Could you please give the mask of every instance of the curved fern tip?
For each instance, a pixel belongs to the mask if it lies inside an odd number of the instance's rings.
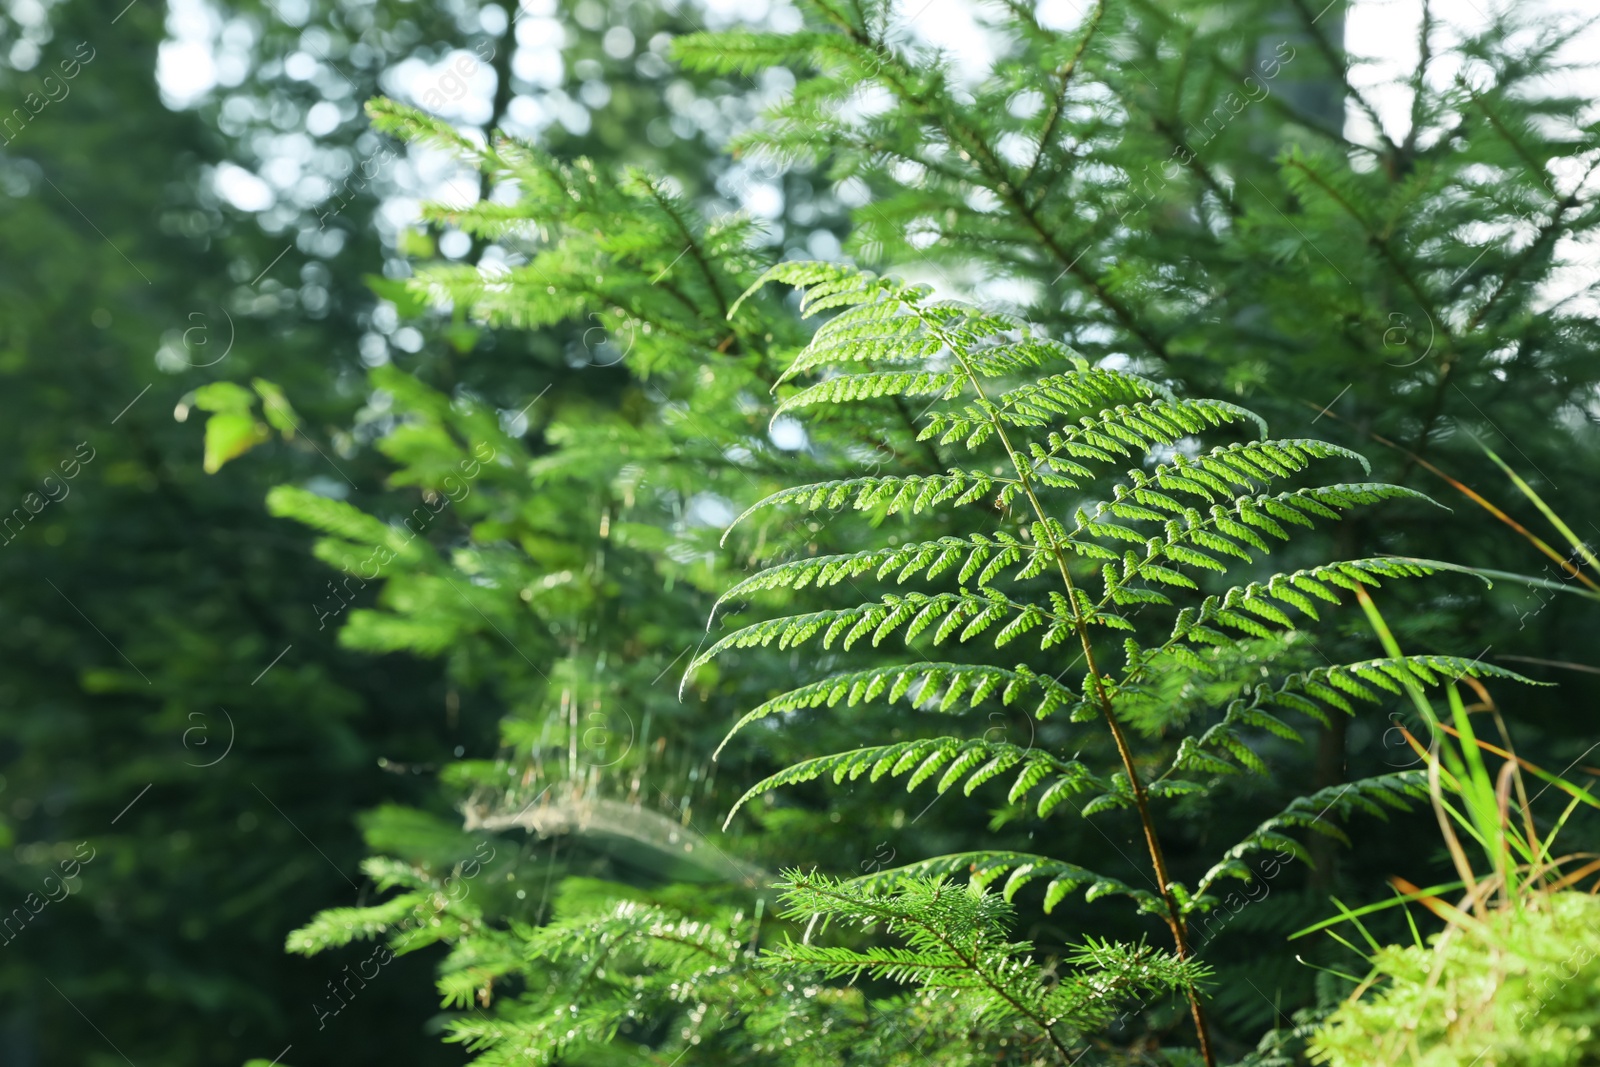
[[[721,826],[721,831],[726,832],[731,825],[732,821],[745,804],[749,797],[748,791],[745,795],[740,797],[729,811],[724,821]]]
[[[748,717],[742,720],[729,730],[722,740],[717,746],[713,752],[711,758],[713,762],[718,761],[721,753],[731,741],[748,719]]]
[[[771,281],[773,273],[777,268],[776,264],[775,266],[767,270],[750,285],[733,303],[727,312],[726,319],[731,321],[744,302]]]

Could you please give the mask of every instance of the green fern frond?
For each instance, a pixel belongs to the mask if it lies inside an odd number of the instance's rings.
[[[1247,728],[1260,729],[1290,741],[1301,741],[1301,732],[1265,710],[1274,706],[1304,713],[1325,725],[1327,718],[1317,701],[1349,714],[1354,712],[1347,696],[1373,703],[1404,694],[1407,688],[1436,688],[1463,678],[1496,678],[1528,684],[1541,684],[1510,670],[1459,657],[1414,655],[1319,668],[1287,676],[1279,686],[1255,686],[1248,695],[1230,702],[1222,719],[1198,737],[1183,738],[1171,769],[1205,773],[1231,773],[1236,769],[1226,761],[1230,754],[1251,771],[1264,774],[1267,769],[1240,732]]]
[[[1138,945],[1117,945],[1088,938],[1066,961],[1081,970],[1060,975],[1048,985],[1030,959],[1031,943],[1005,941],[1005,928],[1012,914],[1009,902],[974,884],[957,888],[941,878],[906,877],[890,885],[840,881],[813,873],[787,872],[783,883],[786,919],[805,922],[824,917],[867,930],[880,929],[905,941],[906,947],[873,947],[857,950],[788,941],[770,954],[779,965],[820,972],[838,978],[867,974],[921,985],[967,1000],[976,1022],[989,1028],[1020,1020],[1043,1030],[1061,1054],[1068,1052],[1064,1038],[1103,1026],[1115,1017],[1117,1005],[1205,983],[1210,973],[1204,966]]]
[[[973,709],[985,700],[998,698],[1004,707],[1022,701],[1033,718],[1043,719],[1064,707],[1075,707],[1081,699],[1066,687],[1021,665],[1011,669],[969,664],[928,662],[919,664],[873,668],[835,676],[793,689],[758,706],[738,721],[712,755],[714,760],[735,735],[749,724],[773,715],[820,707],[854,706],[882,698],[887,704],[906,699],[914,705],[947,714]]]
[[[1553,683],[1535,681],[1509,669],[1462,657],[1420,654],[1400,657],[1375,659],[1348,664],[1318,668],[1286,677],[1280,687],[1265,695],[1266,700],[1279,703],[1284,695],[1301,692],[1348,713],[1353,711],[1345,695],[1374,703],[1384,700],[1383,695],[1362,682],[1370,683],[1391,694],[1402,692],[1399,687],[1414,685],[1423,689],[1437,687],[1464,677],[1501,679],[1530,685],[1547,686]]]
[[[990,379],[1008,379],[1021,374],[1060,364],[1068,364],[1080,371],[1090,371],[1094,369],[1087,359],[1068,345],[1050,338],[1031,333],[1024,339],[1015,341],[1003,340],[964,353],[966,368],[980,377]],[[1117,371],[1126,387],[1144,396],[1170,396],[1170,391],[1156,381]]]
[[[267,495],[267,504],[270,515],[294,519],[321,531],[359,545],[374,546],[403,547],[391,526],[349,504],[294,486],[275,486]]]
[[[581,1011],[571,1012],[571,1005],[549,1006],[538,1013],[524,1012],[513,1018],[487,1016],[480,1012],[453,1018],[446,1025],[446,1041],[460,1044],[467,1050],[479,1054],[472,1062],[483,1067],[511,1067],[517,1065],[552,1067],[571,1051],[609,1044],[629,1017],[629,1007],[622,997],[608,999],[590,998]]]
[[[932,626],[932,644],[940,644],[954,636],[962,643],[992,628],[1003,619],[1015,615],[1014,624],[1002,628],[992,639],[997,649],[1028,629],[1046,626],[1045,647],[1065,639],[1070,620],[1063,615],[1010,599],[995,590],[963,591],[930,595],[921,593],[885,594],[879,602],[785,617],[749,624],[718,641],[690,662],[685,679],[727,649],[775,645],[780,650],[801,645],[820,635],[822,648],[830,649],[837,640],[844,651],[868,635],[873,648],[898,633],[908,646]]]
[[[1338,827],[1325,820],[1330,814],[1343,820],[1360,811],[1386,820],[1389,811],[1408,812],[1428,796],[1426,772],[1422,770],[1405,770],[1328,787],[1295,799],[1284,811],[1263,822],[1242,841],[1228,850],[1198,883],[1191,907],[1203,910],[1214,902],[1202,896],[1219,878],[1232,877],[1247,880],[1254,876],[1242,859],[1247,855],[1270,848],[1310,864],[1310,853],[1284,830],[1305,829],[1334,838],[1348,845],[1350,840]]]
[[[465,158],[479,158],[483,151],[481,147],[461,134],[447,122],[419,109],[385,98],[380,97],[367,101],[365,108],[374,128],[409,142],[429,144]]]
[[[774,409],[774,418],[802,407],[839,404],[847,402],[888,397],[914,397],[935,396],[947,400],[959,394],[965,382],[956,373],[919,370],[911,371],[837,375],[800,390],[784,398]]]
[[[774,282],[785,283],[802,291],[801,314],[808,317],[826,309],[877,302],[881,299],[902,301],[919,299],[931,291],[926,286],[908,286],[895,279],[883,277],[847,265],[812,261],[785,261],[773,265],[754,282],[730,309],[730,316],[737,313],[742,303],[758,290]]]
[[[1102,414],[1082,417],[1077,425],[1060,434],[1062,450],[1078,449],[1097,458],[1110,455],[1094,444],[1105,444],[1123,456],[1132,454],[1116,439],[1123,438],[1142,450],[1147,445],[1136,429],[1164,442],[1172,439],[1155,424],[1167,420],[1147,417],[1156,406],[1122,404],[1110,410],[1105,405],[1128,399],[1141,400],[1157,395],[1157,387],[1144,379],[1126,373],[1082,365],[1077,370],[1054,374],[1015,388],[991,400],[978,400],[952,412],[936,412],[930,415],[918,437],[924,440],[937,438],[942,445],[960,440],[969,452],[987,441],[999,423],[1019,427],[1040,427],[1088,409]],[[1186,415],[1178,415],[1176,426],[1187,420]],[[1075,362],[1082,364],[1082,358],[1068,352]]]
[[[1262,623],[1273,623],[1287,630],[1295,630],[1295,623],[1282,608],[1291,606],[1304,613],[1310,604],[1306,593],[1332,604],[1339,604],[1337,590],[1353,591],[1363,587],[1380,587],[1382,578],[1395,579],[1428,576],[1442,569],[1431,561],[1394,557],[1380,557],[1334,563],[1271,576],[1267,581],[1232,587],[1222,594],[1207,597],[1198,610],[1186,608],[1180,614],[1172,632],[1172,638],[1211,643],[1226,639],[1205,624],[1215,621],[1254,636],[1271,638],[1275,634]]]
[[[809,511],[838,508],[847,504],[857,510],[882,509],[885,516],[907,511],[915,515],[928,508],[947,503],[958,506],[984,500],[997,485],[1011,492],[1018,482],[975,470],[964,471],[953,468],[944,475],[876,476],[837,480],[787,488],[769,495],[751,506],[733,520],[722,538],[725,544],[729,533],[756,512],[787,504]]]
[[[1009,902],[1028,883],[1047,879],[1043,908],[1047,914],[1076,889],[1086,886],[1085,901],[1090,902],[1108,895],[1123,895],[1138,901],[1143,910],[1160,915],[1165,905],[1156,894],[1076,865],[1030,853],[985,851],[944,855],[858,877],[851,882],[877,889],[892,888],[905,880],[968,875],[971,883],[981,888],[987,888],[1009,873],[1001,889],[1002,897]]]
[[[1164,537],[1151,537],[1146,546],[1146,562],[1165,560],[1219,570],[1216,559],[1198,550],[1215,552],[1252,562],[1251,550],[1266,554],[1273,550],[1262,534],[1286,540],[1293,534],[1281,524],[1263,525],[1260,516],[1293,515],[1289,525],[1306,526],[1315,518],[1339,520],[1340,511],[1390,500],[1416,500],[1433,503],[1426,495],[1401,487],[1367,483],[1341,483],[1328,486],[1302,488],[1269,496],[1240,497],[1227,504],[1213,504],[1207,515],[1177,500],[1142,486],[1130,489],[1125,485],[1116,485],[1112,501],[1101,504],[1087,522],[1100,527],[1099,516],[1105,513],[1126,520],[1162,522]],[[1134,578],[1145,564],[1130,564],[1123,580]]]
[[[1044,572],[1054,558],[1051,548],[998,531],[994,535],[970,534],[966,539],[950,537],[849,554],[810,557],[770,567],[738,583],[719,598],[716,610],[726,601],[746,598],[753,593],[778,589],[799,590],[811,585],[822,588],[870,574],[876,579],[903,584],[917,577],[927,582],[953,571],[958,582],[988,587],[1006,570],[1015,568],[1010,581],[1023,581]],[[1076,541],[1063,546],[1072,554],[1093,559],[1116,559],[1112,552],[1092,542]]]
[[[542,959],[559,960],[577,955],[586,963],[598,966],[614,952],[625,949],[635,953],[646,963],[667,967],[695,960],[697,966],[727,965],[738,960],[743,950],[742,942],[724,927],[683,917],[660,907],[624,899],[598,915],[586,915],[550,923],[529,933],[526,950]]]
[[[1077,423],[1048,435],[1046,455],[1054,456],[1080,443],[1104,448],[1119,443],[1146,452],[1158,445],[1171,445],[1184,438],[1220,426],[1249,422],[1263,435],[1268,431],[1264,419],[1243,407],[1220,401],[1161,398],[1146,402],[1120,405],[1079,419]],[[1049,425],[1054,415],[1070,414],[1073,408],[1056,402],[1040,403],[1030,395],[1016,396],[1024,390],[1015,390],[1001,397],[1000,417],[1010,425],[1037,427]]]
[[[824,876],[791,871],[780,884],[785,899],[784,917],[798,922],[824,915],[849,925],[881,929],[906,939],[906,949],[870,948],[865,952],[786,941],[769,954],[778,965],[820,971],[834,978],[866,974],[906,981],[971,999],[975,1020],[991,1026],[1022,1018],[1047,1031],[1079,1023],[1074,1004],[1062,987],[1049,988],[1025,958],[1032,945],[1005,941],[1004,933],[1012,909],[1003,899],[974,888],[959,888],[941,880],[908,880],[893,891],[882,893]]]
[[[743,30],[732,30],[713,33],[691,33],[675,38],[672,44],[672,56],[687,69],[704,73],[748,75],[773,66],[792,64],[811,66],[819,49],[831,44],[833,35],[803,31],[791,33],[762,33]]]
[[[964,778],[963,794],[969,795],[986,782],[1020,767],[1007,799],[1016,804],[1041,786],[1045,787],[1037,805],[1041,818],[1075,793],[1111,787],[1081,763],[1008,743],[952,737],[939,737],[863,748],[801,761],[753,785],[733,806],[724,824],[725,829],[740,809],[751,800],[779,788],[830,776],[835,784],[867,775],[869,781],[907,776],[906,792],[912,792],[939,774],[934,790],[942,795]]]
[[[1238,490],[1254,491],[1257,487],[1302,471],[1315,459],[1352,459],[1370,473],[1370,463],[1358,453],[1342,447],[1311,439],[1272,439],[1222,445],[1192,457],[1179,453],[1168,463],[1157,466],[1150,472],[1134,471],[1129,473],[1130,484],[1136,487],[1152,486],[1172,492],[1181,492],[1199,496],[1209,504],[1217,498],[1228,499],[1234,497]]]
[[[1237,647],[1254,637],[1275,643],[1343,600],[1341,593],[1450,568],[1425,560],[1385,557],[1321,564],[1209,591],[1210,574],[1226,580],[1294,535],[1357,506],[1429,498],[1405,488],[1362,482],[1267,490],[1325,460],[1367,461],[1347,448],[1315,440],[1270,438],[1262,419],[1232,403],[1174,398],[1157,383],[1088,362],[1023,322],[930,298],[930,293],[842,266],[781,264],[763,278],[796,284],[809,311],[840,309],[791,364],[783,378],[821,372],[822,380],[796,394],[812,407],[914,391],[957,404],[926,414],[918,438],[979,453],[987,473],[955,469],[941,476],[846,479],[780,490],[747,511],[789,505],[807,511],[850,505],[882,515],[936,510],[942,524],[977,515],[950,507],[992,496],[999,523],[1017,532],[960,533],[777,564],[733,586],[729,597],[853,581],[957,581],[960,590],[883,595],[878,602],[763,619],[727,634],[692,662],[685,678],[727,650],[760,646],[791,648],[819,638],[822,648],[848,650],[898,635],[909,646],[926,632],[934,645],[974,642],[987,630],[994,648],[1014,643],[1045,660],[1058,645],[1082,647],[1082,682],[1051,683],[1034,715],[1068,706],[1076,724],[1103,718],[1115,737],[1121,769],[1104,775],[1074,759],[973,738],[941,737],[879,745],[798,761],[751,787],[729,813],[776,788],[821,778],[906,777],[908,791],[932,781],[940,794],[961,783],[966,794],[1001,775],[1011,775],[1010,805],[1035,797],[1039,818],[1083,792],[1080,818],[1115,809],[1138,812],[1158,885],[1153,893],[1049,857],[1009,852],[965,853],[917,863],[861,881],[853,895],[821,882],[797,889],[808,910],[854,922],[909,923],[906,901],[926,910],[943,883],[921,880],[967,873],[974,894],[1005,877],[1003,900],[1043,878],[1047,912],[1081,885],[1089,898],[1117,893],[1169,922],[1178,956],[1188,956],[1182,915],[1210,903],[1202,890],[1224,874],[1240,874],[1243,853],[1275,843],[1304,853],[1286,830],[1342,835],[1321,816],[1409,802],[1410,779],[1386,779],[1297,800],[1215,867],[1197,897],[1169,875],[1157,843],[1152,803],[1204,791],[1200,777],[1268,771],[1256,733],[1298,743],[1302,729],[1282,716],[1284,709],[1324,720],[1323,704],[1438,680],[1472,665],[1456,660],[1374,661],[1227,691],[1225,710],[1199,735],[1180,738],[1168,773],[1146,784],[1121,726],[1172,695],[1160,673],[1221,681],[1221,667],[1192,646]],[[989,666],[946,662],[861,669],[797,686],[749,711],[732,731],[772,715],[886,697],[945,712],[969,709],[1019,677]],[[783,959],[837,977],[865,974],[932,985],[946,972],[971,981],[970,965],[947,970],[912,949],[785,948]],[[1168,640],[1149,650],[1140,640],[1146,607],[1178,609]],[[1108,673],[1100,646],[1105,629],[1126,632],[1122,673]],[[1062,981],[1046,1016],[1063,1019],[1083,1010],[1074,982]],[[1206,433],[1243,424],[1259,436],[1200,450]],[[1084,589],[1081,563],[1098,563],[1104,591],[1098,602]],[[1198,1016],[1199,972],[1175,973]],[[1071,492],[1074,529],[1060,519],[1051,490]],[[1078,505],[1086,487],[1104,478],[1110,498]],[[1026,379],[990,397],[985,383],[1009,375]],[[935,930],[974,920],[947,912],[932,919]],[[994,966],[1012,968],[1001,949],[993,949]],[[1047,573],[1061,580],[1057,588],[1036,588]],[[864,373],[835,373],[861,363],[875,364]]]

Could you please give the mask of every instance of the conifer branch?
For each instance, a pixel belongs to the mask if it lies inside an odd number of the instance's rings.
[[[1087,19],[1076,48],[1068,60],[1055,71],[1057,86],[1048,111],[1044,127],[1039,136],[1038,146],[1033,159],[1020,181],[1020,185],[1026,188],[1034,177],[1052,142],[1056,127],[1065,108],[1067,94],[1074,74],[1099,28],[1105,13],[1106,0],[1097,0]]]
[[[1404,168],[1409,169],[1421,132],[1425,116],[1424,109],[1428,94],[1427,79],[1434,57],[1432,42],[1434,23],[1432,0],[1422,0],[1422,11],[1419,25],[1418,40],[1419,61],[1411,79],[1412,100],[1409,128],[1400,148]]]
[[[1354,100],[1366,115],[1376,135],[1389,154],[1391,160],[1397,162],[1402,156],[1401,150],[1384,129],[1381,118],[1374,107],[1349,79],[1348,59],[1317,24],[1322,16],[1313,12],[1305,0],[1288,0],[1300,19],[1306,32],[1326,63],[1329,71],[1337,80],[1348,98]]]

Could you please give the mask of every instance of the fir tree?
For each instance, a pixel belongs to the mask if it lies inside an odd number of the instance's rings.
[[[1586,172],[1594,131],[1559,128],[1572,105],[1529,88],[1552,63],[1553,41],[1517,38],[1511,18],[1449,49],[1486,77],[1441,88],[1429,77],[1444,31],[1425,18],[1411,131],[1348,134],[1281,88],[1332,77],[1361,115],[1346,56],[1315,10],[1261,4],[1225,24],[1194,4],[1100,4],[1065,32],[1013,4],[997,17],[1005,47],[991,74],[971,86],[910,42],[886,7],[812,3],[798,32],[694,35],[679,43],[687,65],[730,78],[787,65],[810,76],[735,148],[866,187],[849,247],[995,310],[937,301],[925,289],[839,267],[776,267],[832,318],[813,335],[764,288],[734,306],[769,264],[760,229],[684,199],[672,183],[496,141],[484,149],[426,116],[380,105],[387,128],[452,148],[509,195],[429,217],[510,251],[510,270],[422,269],[408,287],[418,300],[498,329],[593,326],[600,358],[625,370],[609,403],[532,398],[533,444],[518,441],[472,396],[444,397],[388,371],[380,381],[400,417],[383,446],[428,493],[480,445],[494,450],[461,535],[394,546],[378,610],[353,613],[345,640],[372,650],[450,654],[459,676],[491,685],[507,708],[500,759],[460,763],[449,772],[472,826],[563,828],[564,860],[542,848],[542,876],[588,869],[606,875],[460,927],[442,980],[457,1034],[490,1063],[596,1056],[610,1046],[694,1062],[807,1062],[846,1047],[863,1062],[899,1062],[929,1040],[953,1057],[1031,1063],[1098,1040],[1247,1048],[1273,1022],[1209,940],[1239,910],[1225,884],[1271,880],[1245,861],[1265,849],[1309,860],[1308,836],[1342,836],[1334,820],[1406,807],[1416,776],[1384,773],[1370,747],[1343,774],[1350,717],[1382,723],[1406,686],[1511,673],[1470,655],[1511,627],[1455,578],[1400,583],[1443,566],[1391,555],[1503,564],[1501,549],[1403,483],[1457,504],[1437,475],[1479,463],[1446,428],[1498,390],[1516,401],[1506,431],[1578,413],[1595,377],[1582,358],[1593,324],[1539,301],[1559,244],[1593,228]],[[1379,581],[1431,655],[1377,659],[1329,611]],[[284,491],[273,506],[332,535],[319,553],[351,567],[397,536],[351,509]],[[988,827],[949,804],[907,821],[891,786],[897,777],[942,792],[987,790]],[[909,660],[868,649],[904,627],[922,646],[969,638],[1017,658]],[[679,848],[740,870],[726,894],[670,888]],[[1539,434],[1538,465],[1560,481],[1584,462],[1585,428]],[[724,596],[764,608],[699,652],[684,636]],[[707,763],[726,722],[805,720],[805,729],[761,729]],[[1371,453],[1377,470],[1331,484],[1294,482],[1312,463],[1360,464]],[[1462,243],[1469,223],[1508,229],[1536,210],[1530,241]],[[989,728],[938,734],[943,717],[992,707]],[[1026,941],[1008,942],[1012,901],[1040,917]],[[1268,932],[1290,930],[1276,902],[1251,906]],[[894,860],[867,859],[872,842],[900,830]],[[337,943],[313,924],[293,947],[312,952]],[[822,777],[853,784],[847,802],[805,784]],[[1254,944],[1252,967],[1272,969],[1292,956]],[[714,817],[743,803],[731,837],[713,836]],[[683,704],[661,683],[692,660]],[[736,516],[733,556],[716,547],[716,526]],[[1135,863],[1110,836],[1132,832],[1148,855]],[[790,870],[779,907],[761,871]],[[1295,428],[1284,440],[1256,439],[1261,423]],[[793,938],[772,951],[775,909]]]

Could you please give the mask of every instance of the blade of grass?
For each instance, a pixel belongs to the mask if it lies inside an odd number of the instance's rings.
[[[1359,987],[1364,984],[1363,980],[1347,973],[1313,963],[1296,954],[1296,961],[1315,970],[1331,974],[1346,980]]]
[[[1524,480],[1492,450],[1481,442],[1477,442],[1479,446],[1562,535],[1577,553],[1582,556],[1591,568],[1600,571],[1600,560],[1588,546],[1576,536],[1566,524]]]
[[[1514,760],[1519,767],[1550,785],[1562,790],[1577,801],[1599,809],[1600,802],[1586,790],[1508,751],[1480,740],[1476,743],[1486,750],[1503,758]],[[1440,729],[1453,736],[1460,737],[1455,730],[1447,724],[1440,723]],[[1413,740],[1413,747],[1417,747],[1418,743]]]
[[[1542,553],[1595,592],[1600,593],[1600,584],[1585,574],[1547,543],[1480,494],[1411,450],[1380,434],[1366,431],[1368,438],[1398,452],[1453,487],[1489,513],[1492,517],[1505,524],[1531,543]],[[1350,422],[1335,413],[1323,411],[1328,417],[1343,422]],[[1317,404],[1307,401],[1308,406],[1318,408]]]
[[[1452,817],[1470,831],[1470,825],[1445,804],[1440,786],[1441,760],[1432,756],[1430,748],[1429,765],[1429,786],[1438,823],[1458,873],[1466,885],[1475,885],[1478,880],[1451,825]],[[1462,788],[1465,769],[1451,747],[1438,744],[1440,722],[1431,704],[1416,684],[1406,681],[1404,688],[1431,729],[1438,749],[1453,776],[1456,791],[1465,797],[1466,793]],[[1354,592],[1374,631],[1390,657],[1402,658],[1400,646],[1365,588],[1358,587]]]
[[[1420,891],[1408,881],[1402,878],[1396,877],[1391,880],[1392,887],[1398,890],[1405,890],[1412,894],[1417,894],[1415,899],[1447,923],[1457,925],[1474,927],[1482,925],[1479,921],[1461,909],[1425,891]]]
[[[1402,899],[1398,902],[1412,935],[1414,945],[1419,948],[1425,947],[1419,930],[1407,906],[1408,902]],[[1399,888],[1391,883],[1391,888],[1398,898],[1401,894]]]
[[[1491,864],[1502,879],[1508,881],[1511,865],[1504,824],[1501,819],[1497,792],[1478,747],[1474,730],[1457,688],[1447,685],[1445,692],[1462,743],[1460,750],[1468,771],[1467,788],[1458,791],[1488,853]]]
[[[1584,664],[1516,655],[1496,655],[1497,660],[1515,661],[1562,668],[1587,673],[1600,674],[1600,667]]]
[[[1574,884],[1591,873],[1600,870],[1600,859],[1592,861],[1576,871],[1564,876],[1546,889],[1551,892],[1559,891]]]
[[[1413,900],[1418,900],[1425,896],[1431,896],[1464,888],[1464,884],[1461,880],[1429,887],[1412,893],[1400,895],[1390,900],[1382,901],[1349,911],[1349,917],[1358,917],[1397,906]],[[1308,926],[1289,935],[1289,940],[1293,940],[1341,923],[1347,921],[1347,915],[1341,914]]]
[[[1548,856],[1552,850],[1551,847],[1579,803],[1579,799],[1575,798],[1572,802],[1568,804],[1547,835],[1545,839],[1546,850],[1544,855]]]

